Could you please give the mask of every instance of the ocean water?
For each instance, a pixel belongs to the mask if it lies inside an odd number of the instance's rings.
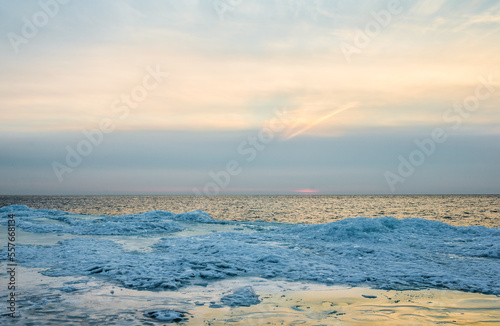
[[[39,209],[53,209],[80,214],[97,215],[113,215],[136,214],[154,210],[163,210],[178,213],[202,210],[215,219],[241,221],[251,221],[260,220],[268,222],[297,223],[326,223],[347,218],[362,217],[376,217],[391,216],[399,219],[415,217],[444,222],[448,224],[458,226],[481,225],[489,227],[500,227],[500,195],[438,195],[428,196],[422,195],[408,196],[317,196],[310,196],[0,196],[0,207],[16,204],[20,204]]]
[[[18,298],[15,323],[36,325],[65,324],[153,325],[157,322],[210,325],[233,323],[240,324],[260,311],[262,324],[286,313],[261,310],[274,294],[294,290],[330,290],[338,287],[365,288],[381,291],[412,291],[442,290],[475,293],[496,298],[500,297],[500,196],[228,196],[206,197],[182,196],[1,196],[0,201],[0,229],[3,246],[0,252],[1,269],[7,270],[7,222],[9,214],[14,214],[16,222],[16,252]],[[320,309],[314,316],[292,306],[293,313],[308,317],[313,324],[339,314],[334,302],[331,307]],[[242,309],[241,314],[218,323],[204,315],[219,311],[231,314]],[[3,273],[1,287],[7,288],[8,276]],[[280,307],[278,295],[271,306]],[[364,299],[369,300],[377,296],[365,295]],[[13,321],[4,313],[1,318]]]

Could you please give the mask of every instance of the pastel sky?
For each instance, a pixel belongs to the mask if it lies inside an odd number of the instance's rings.
[[[500,1],[483,0],[458,1],[450,0],[359,0],[176,0],[72,1],[66,0],[0,1],[0,194],[391,194],[500,193]]]

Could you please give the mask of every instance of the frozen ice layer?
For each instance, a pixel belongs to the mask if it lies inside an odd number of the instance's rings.
[[[26,231],[36,233],[64,233],[78,235],[137,235],[151,233],[170,233],[182,231],[186,228],[176,221],[187,223],[219,223],[223,224],[228,222],[213,219],[205,212],[199,211],[177,214],[165,211],[152,211],[139,214],[117,216],[95,217],[72,214],[65,212],[54,210],[47,210],[41,209],[35,210],[23,205],[14,205],[0,208],[0,216],[3,224],[6,224],[6,218],[10,214],[15,214],[18,227]]]
[[[170,234],[153,245],[148,252],[127,250],[115,241],[83,237],[61,241],[56,246],[18,245],[16,252],[18,262],[27,267],[44,268],[43,274],[50,276],[83,276],[104,278],[132,289],[156,289],[175,290],[190,285],[201,285],[218,280],[241,277],[256,277],[294,281],[314,282],[332,285],[369,286],[374,288],[392,290],[412,290],[429,288],[446,289],[500,295],[500,229],[474,226],[457,227],[438,222],[415,218],[399,220],[391,217],[376,218],[354,218],[325,224],[309,225],[271,224],[264,222],[230,222],[237,226],[244,226],[245,230],[189,236]],[[80,218],[65,212],[55,213],[16,207],[23,215],[17,219],[21,223],[30,222],[34,225],[44,225],[34,220],[42,216],[69,229],[74,227],[81,232],[93,232],[95,223],[118,223],[110,228],[125,235],[134,232],[126,226],[137,225],[152,232],[171,223],[178,223],[182,227],[188,224],[203,227],[204,223],[214,223],[208,214],[199,211],[183,214],[155,211],[141,214],[99,218],[100,222]],[[8,207],[0,210],[2,216],[14,208]],[[42,228],[32,227],[33,232],[44,232]],[[5,259],[5,249],[1,249],[1,259]]]

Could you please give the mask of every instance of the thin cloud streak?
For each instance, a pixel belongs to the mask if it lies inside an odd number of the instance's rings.
[[[285,140],[289,140],[303,133],[317,125],[323,122],[333,116],[346,110],[351,109],[355,107],[360,103],[357,102],[353,102],[342,106],[336,110],[310,123],[301,129],[285,137]]]

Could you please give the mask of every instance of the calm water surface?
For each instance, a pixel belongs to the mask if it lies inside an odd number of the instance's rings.
[[[38,209],[54,209],[82,214],[99,215],[115,215],[134,214],[154,210],[163,210],[178,213],[199,210],[208,212],[213,218],[225,220],[250,221],[261,220],[269,222],[306,223],[325,223],[358,216],[371,217],[392,216],[398,218],[416,217],[440,221],[456,226],[483,225],[489,227],[500,227],[500,195],[418,195],[416,196],[214,196],[210,197],[202,196],[0,196],[0,207],[15,204],[21,204]]]

